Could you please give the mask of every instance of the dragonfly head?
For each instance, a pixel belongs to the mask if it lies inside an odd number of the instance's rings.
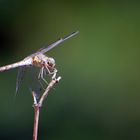
[[[54,68],[55,64],[55,60],[52,58],[50,56],[47,60],[47,64],[50,68]]]

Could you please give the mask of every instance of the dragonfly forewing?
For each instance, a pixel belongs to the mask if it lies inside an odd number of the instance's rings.
[[[34,56],[40,53],[44,54],[45,53],[57,46],[70,38],[78,34],[80,32],[78,31],[76,32],[74,32],[67,36],[58,40],[50,45],[46,47],[45,45],[42,49],[41,49],[36,52],[37,53],[32,54],[32,56]]]

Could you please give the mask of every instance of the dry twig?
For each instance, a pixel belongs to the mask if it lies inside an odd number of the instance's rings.
[[[34,108],[34,123],[33,136],[33,140],[37,140],[38,128],[39,117],[40,109],[42,106],[44,99],[47,97],[50,90],[54,85],[60,81],[61,77],[57,77],[59,78],[52,79],[50,83],[48,85],[45,91],[40,98],[38,102],[37,103],[36,94],[33,90],[32,93],[32,94],[34,102],[33,106]]]

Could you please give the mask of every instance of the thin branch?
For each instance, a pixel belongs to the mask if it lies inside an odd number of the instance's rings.
[[[57,78],[53,79],[52,80],[48,85],[45,91],[42,95],[38,103],[41,108],[42,105],[44,100],[48,95],[48,93],[53,86],[60,81],[61,77],[59,77],[56,79]]]
[[[39,114],[40,112],[40,107],[38,105],[34,105],[34,125],[33,136],[33,140],[37,140],[38,130]]]
[[[34,100],[33,107],[37,105],[36,93],[33,91],[32,90],[33,102]]]
[[[40,102],[37,102],[36,95],[36,94],[33,90],[32,93],[34,103],[33,108],[34,106],[34,125],[33,136],[33,140],[37,140],[38,130],[39,117],[40,109],[42,106],[44,100],[48,95],[48,93],[53,86],[60,81],[61,77],[59,77],[56,79],[57,78],[53,79],[52,80],[48,85],[45,91],[42,95],[39,101]]]

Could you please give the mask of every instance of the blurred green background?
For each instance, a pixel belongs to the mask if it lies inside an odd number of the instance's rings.
[[[86,140],[84,139],[93,140],[140,140],[140,52],[140,4],[133,1],[119,1],[115,2],[107,1],[69,1],[60,0],[58,1],[36,0],[32,1],[24,0],[0,0],[0,66],[12,63],[22,59],[28,55],[34,52],[47,42],[49,44],[66,35],[74,31],[80,30],[78,35],[46,54],[56,59],[56,66],[62,79],[60,83],[52,90],[44,104],[40,114],[39,131],[38,139],[57,140]],[[32,140],[33,120],[34,113],[32,106],[33,102],[31,94],[26,86],[23,85],[19,95],[14,99],[15,88],[17,69],[14,69],[0,74],[0,140],[6,140],[10,139],[19,140]]]

